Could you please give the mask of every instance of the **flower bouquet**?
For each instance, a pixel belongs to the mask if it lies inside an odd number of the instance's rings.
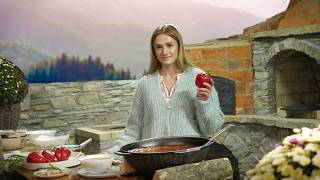
[[[286,137],[281,144],[277,144],[274,149],[263,157],[256,166],[256,167],[246,172],[246,179],[255,180],[265,179],[269,180],[276,179],[289,180],[320,179],[320,124],[319,127],[314,129],[304,128],[299,129],[297,128],[293,130],[294,134]]]
[[[21,107],[20,108],[20,104],[24,99],[28,92],[28,85],[24,73],[15,64],[8,60],[0,57],[0,115],[0,129],[17,129],[17,121],[19,120]]]
[[[0,58],[0,106],[3,105],[8,105],[18,103],[22,101],[24,99],[28,92],[28,88],[25,76],[24,74],[15,64],[8,60],[3,58]]]

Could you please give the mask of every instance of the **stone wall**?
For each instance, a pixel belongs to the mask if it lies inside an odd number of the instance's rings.
[[[267,126],[259,124],[253,123],[242,123],[244,124],[236,123],[232,123],[237,125],[233,128],[232,128],[217,140],[217,142],[226,146],[238,160],[238,166],[241,178],[241,180],[244,176],[246,171],[254,167],[263,156],[273,149],[273,145],[282,141],[282,139],[288,135],[292,134],[292,130],[290,129],[271,126]]]
[[[30,84],[28,95],[22,104],[22,110],[21,119],[19,122],[19,128],[30,129],[28,130],[51,129],[57,129],[59,134],[70,133],[72,138],[74,137],[74,131],[76,127],[89,127],[95,125],[106,125],[123,123],[127,122],[127,118],[131,104],[132,97],[136,84],[136,80],[128,80],[124,81],[101,81],[79,82],[58,83],[42,84]]]

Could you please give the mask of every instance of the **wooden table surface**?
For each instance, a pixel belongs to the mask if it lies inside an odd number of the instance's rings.
[[[69,168],[71,171],[69,174],[61,177],[55,178],[53,179],[62,180],[91,180],[95,178],[82,177],[76,173],[83,167],[80,165],[77,166]],[[16,173],[18,177],[28,179],[34,180],[35,179],[42,179],[44,178],[39,178],[33,175],[33,173],[36,171],[28,170],[24,169],[23,167],[19,167],[18,169],[17,167]],[[115,176],[117,177],[100,178],[98,179],[103,179],[114,180],[118,179],[123,180],[145,180],[143,177],[139,176]],[[27,144],[24,148],[19,150],[19,151],[24,152],[39,151],[40,153],[40,148],[37,148],[31,145],[32,144]],[[9,151],[4,151],[4,154],[11,152]]]
[[[61,177],[55,178],[53,179],[62,180],[90,180],[94,179],[92,178],[83,177],[77,174],[77,171],[81,169],[82,166],[81,165],[71,168],[71,172],[67,175]],[[22,167],[19,167],[16,172],[23,177],[27,179],[33,180],[42,179],[35,176],[32,174],[36,171],[27,170]],[[144,178],[139,176],[118,176],[116,177],[100,178],[98,179],[116,180],[144,180]]]

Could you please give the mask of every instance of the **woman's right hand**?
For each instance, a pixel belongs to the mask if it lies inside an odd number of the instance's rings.
[[[208,100],[212,93],[212,89],[214,82],[212,78],[211,77],[210,83],[211,81],[211,84],[204,82],[203,81],[203,85],[206,87],[202,88],[198,88],[197,86],[197,98],[200,100],[204,101]]]

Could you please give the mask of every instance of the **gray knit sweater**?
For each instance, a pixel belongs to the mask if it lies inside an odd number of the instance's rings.
[[[116,145],[107,151],[111,152],[118,151],[123,145],[143,139],[170,136],[205,136],[214,134],[223,124],[224,115],[220,109],[218,97],[216,90],[213,88],[212,94],[207,101],[202,101],[197,99],[196,94],[195,78],[198,73],[202,73],[204,72],[200,69],[192,67],[184,71],[168,103],[165,100],[160,85],[159,71],[144,76],[139,80],[134,93],[132,108],[128,119],[128,123],[123,136],[116,141]]]

